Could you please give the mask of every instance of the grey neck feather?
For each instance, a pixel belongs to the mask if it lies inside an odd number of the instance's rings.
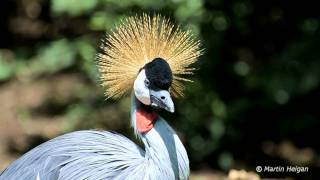
[[[189,163],[188,159],[187,154],[179,138],[175,132],[162,117],[159,116],[155,123],[153,128],[148,132],[143,134],[139,133],[136,127],[136,118],[135,114],[138,108],[141,108],[141,104],[136,98],[134,94],[132,94],[131,109],[131,124],[133,128],[136,135],[141,139],[144,144],[145,148],[145,158],[153,163],[158,167],[162,168],[163,173],[173,177],[172,179],[186,179],[189,174]]]
[[[130,114],[131,120],[131,125],[133,129],[136,136],[137,137],[141,138],[141,134],[138,131],[136,127],[136,113],[139,108],[140,108],[141,104],[137,98],[136,99],[135,95],[133,91],[131,94],[131,110]]]

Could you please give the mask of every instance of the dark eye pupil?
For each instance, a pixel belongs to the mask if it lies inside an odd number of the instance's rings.
[[[165,98],[165,96],[161,96],[161,99],[164,100]]]
[[[149,81],[147,80],[145,80],[145,84],[148,85],[149,85]]]

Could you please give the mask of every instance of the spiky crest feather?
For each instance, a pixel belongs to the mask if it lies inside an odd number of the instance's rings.
[[[167,19],[160,15],[156,15],[152,17],[146,14],[139,16],[138,15],[129,17],[121,21],[120,23],[111,33],[107,35],[100,47],[103,52],[97,54],[98,63],[102,84],[106,89],[106,96],[109,98],[118,98],[128,93],[132,87],[139,70],[147,63],[158,57],[166,60],[170,66],[173,74],[173,82],[170,90],[174,96],[178,97],[183,95],[183,81],[191,81],[181,76],[188,74],[193,74],[194,68],[190,67],[197,59],[201,55],[202,51],[200,48],[200,41],[195,39],[192,35],[190,31],[182,31],[180,27],[176,27]]]

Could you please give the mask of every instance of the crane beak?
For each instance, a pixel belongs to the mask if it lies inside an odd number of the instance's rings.
[[[166,90],[162,90],[156,91],[150,90],[150,94],[151,106],[157,108],[166,109],[164,110],[168,111],[172,113],[174,112],[174,104],[171,97],[169,92]]]

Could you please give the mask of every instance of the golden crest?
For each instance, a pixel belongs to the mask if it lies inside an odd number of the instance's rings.
[[[177,97],[182,96],[184,87],[182,82],[187,81],[191,81],[182,76],[189,74],[193,74],[194,68],[190,67],[202,53],[200,46],[200,41],[195,39],[192,35],[190,31],[184,31],[179,27],[174,25],[167,19],[159,15],[151,16],[144,14],[142,15],[129,17],[123,20],[111,33],[107,34],[101,46],[100,45],[102,52],[97,54],[98,64],[99,70],[101,74],[101,81],[103,86],[106,87],[106,96],[109,98],[119,98],[128,93],[132,89],[134,81],[140,69],[144,67],[145,64],[151,61],[155,58],[159,57],[167,61],[173,73],[173,81],[170,90],[173,95]]]

